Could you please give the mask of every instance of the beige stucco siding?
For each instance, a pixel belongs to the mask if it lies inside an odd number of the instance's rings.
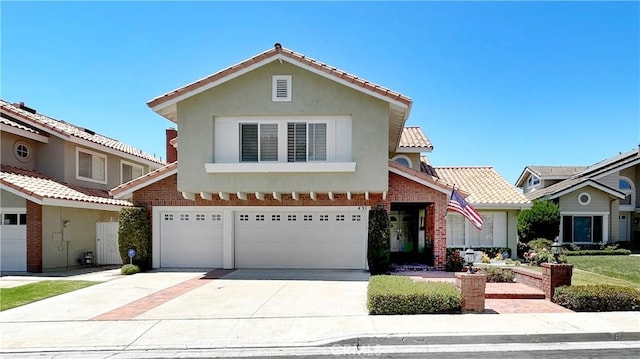
[[[66,178],[65,173],[65,166],[60,165],[64,163],[65,165],[69,162],[65,152],[65,141],[55,136],[50,136],[48,143],[40,148],[37,154],[37,171],[47,176],[54,178]]]
[[[39,142],[26,138],[5,132],[1,132],[0,144],[1,158],[1,163],[5,165],[23,168],[33,170],[36,168],[37,151],[40,144]],[[15,154],[14,147],[17,141],[25,143],[31,152],[29,157],[25,160],[18,160]]]
[[[96,255],[96,222],[100,222],[114,220],[118,220],[118,212],[103,211],[62,207],[44,206],[43,209],[42,239],[43,245],[43,269],[46,270],[60,268],[70,267],[78,265],[77,259],[81,257],[82,253],[87,251],[91,251]],[[69,225],[63,228],[62,223],[63,220],[70,220]]]
[[[518,240],[517,231],[517,219],[518,211],[507,211],[507,247],[512,248],[512,252],[514,259],[517,255],[517,238]]]
[[[317,191],[386,191],[388,186],[387,166],[388,146],[388,103],[359,92],[285,62],[275,61],[230,81],[184,100],[177,105],[178,129],[180,134],[178,174],[178,190],[188,192],[245,192],[262,191],[266,192]],[[277,173],[205,174],[204,163],[214,163],[215,118],[220,117],[245,116],[279,116],[349,116],[351,120],[352,144],[351,160],[356,163],[356,173]],[[272,75],[292,75],[292,102],[272,102]]]
[[[26,201],[25,199],[14,194],[8,192],[3,189],[0,193],[0,207],[5,208],[26,208]]]

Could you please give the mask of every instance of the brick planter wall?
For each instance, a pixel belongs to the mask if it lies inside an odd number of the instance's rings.
[[[512,268],[515,277],[515,281],[518,283],[524,284],[538,289],[544,292],[543,285],[543,277],[541,273],[539,273],[523,269],[517,268]]]
[[[456,281],[456,286],[461,290],[462,298],[462,313],[483,313],[485,308],[485,293],[487,276],[484,274],[455,273]]]
[[[573,265],[569,264],[565,264],[543,263],[542,266],[543,270],[542,275],[542,280],[543,290],[545,294],[545,299],[552,300],[556,287],[571,285],[572,273]]]

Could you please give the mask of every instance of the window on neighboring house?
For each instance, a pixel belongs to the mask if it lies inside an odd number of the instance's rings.
[[[121,183],[124,183],[130,181],[143,175],[143,167],[132,163],[121,161]]]
[[[76,149],[77,165],[77,178],[82,180],[101,183],[106,183],[106,165],[107,161],[106,156],[93,152],[84,150]]]
[[[292,96],[291,75],[273,75],[272,80],[272,101],[277,102],[289,102],[292,100]]]
[[[527,182],[527,187],[530,188],[538,186],[540,183],[540,179],[539,177],[534,175],[530,175]]]
[[[278,161],[278,125],[270,123],[260,124],[252,124],[240,123],[240,157],[242,162],[251,162]]]
[[[563,242],[592,243],[602,242],[603,238],[603,216],[594,216],[577,215],[573,216],[563,216],[562,221],[562,234]]]
[[[326,161],[327,157],[327,123],[322,123],[291,122],[287,124],[287,162]]]
[[[633,211],[635,206],[634,196],[635,190],[633,185],[631,181],[624,177],[619,178],[619,187],[620,191],[626,195],[625,198],[619,201],[619,205],[623,208],[620,209],[624,210]]]

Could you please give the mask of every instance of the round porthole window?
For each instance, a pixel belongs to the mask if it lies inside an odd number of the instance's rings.
[[[582,206],[587,205],[589,204],[591,200],[591,196],[587,193],[585,192],[578,194],[578,201]]]
[[[28,145],[25,143],[21,141],[17,141],[14,145],[14,152],[15,156],[19,161],[24,162],[28,161],[31,155],[31,151]]]

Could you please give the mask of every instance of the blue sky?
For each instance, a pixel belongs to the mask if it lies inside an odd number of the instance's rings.
[[[280,42],[283,46],[411,97],[414,102],[407,125],[420,126],[435,146],[429,160],[436,166],[492,165],[512,184],[526,165],[588,165],[640,145],[640,2],[234,2],[0,2],[1,18],[0,97],[11,102],[23,101],[40,112],[88,128],[164,158],[164,130],[173,124],[148,109],[146,101],[255,55]]]

